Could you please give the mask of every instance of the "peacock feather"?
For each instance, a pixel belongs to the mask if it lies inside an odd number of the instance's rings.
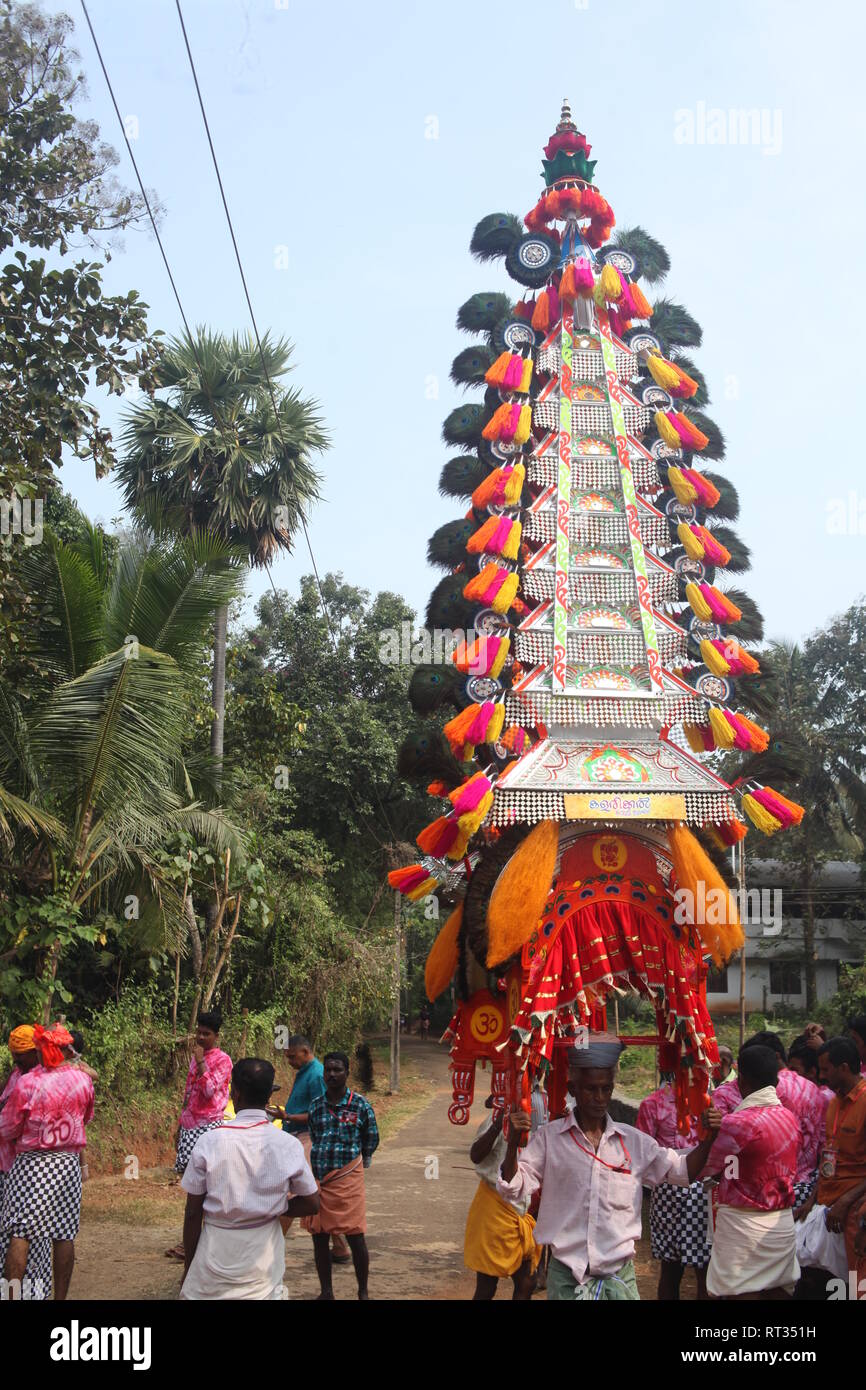
[[[482,218],[475,228],[470,244],[470,251],[480,262],[489,261],[505,256],[523,232],[522,220],[513,214],[495,213]]]
[[[444,524],[429,538],[427,551],[428,561],[431,565],[436,565],[452,570],[465,561],[467,542],[477,528],[475,521],[471,519],[462,519]]]
[[[439,484],[439,492],[444,496],[459,498],[468,498],[490,473],[490,467],[475,455],[464,454],[447,461],[442,469]]]
[[[477,293],[461,305],[457,314],[457,327],[468,332],[491,331],[496,323],[502,318],[511,314],[513,307],[512,302],[505,294],[497,292]]]
[[[478,403],[466,403],[452,410],[442,425],[442,437],[448,445],[456,447],[466,446],[477,447],[480,442],[483,427],[491,413]]]
[[[397,763],[398,775],[408,779],[441,780],[447,783],[450,791],[464,779],[464,770],[451,753],[446,741],[440,733],[431,730],[408,735],[399,751]]]
[[[464,599],[462,591],[467,582],[467,576],[458,576],[448,575],[437,584],[430,597],[426,612],[426,623],[428,628],[444,630],[467,629],[472,625],[476,606]]]
[[[667,356],[671,348],[684,347],[700,347],[702,339],[702,328],[683,306],[662,296],[654,301],[651,330],[659,339]]]
[[[698,389],[695,395],[689,399],[688,405],[700,409],[710,403],[710,397],[705,377],[701,371],[696,366],[691,358],[678,351],[670,359],[697,383]]]
[[[719,502],[709,509],[714,519],[729,521],[736,521],[740,513],[739,497],[737,491],[729,480],[722,475],[705,470],[701,470],[704,477],[717,488],[721,495]]]
[[[729,551],[731,558],[728,564],[724,568],[724,572],[731,573],[742,573],[749,570],[751,566],[751,552],[735,531],[725,525],[719,526],[713,525],[711,517],[708,522],[707,528],[715,539]]]
[[[762,613],[753,599],[743,591],[733,588],[728,588],[724,590],[726,597],[741,611],[742,617],[730,630],[732,634],[745,643],[758,643],[763,640],[764,632],[764,622]]]
[[[670,258],[664,246],[640,227],[618,230],[614,240],[609,245],[623,250],[634,256],[637,262],[637,275],[642,277],[648,284],[654,284],[663,279],[670,269]],[[655,331],[655,312],[653,318],[653,331]]]
[[[694,425],[708,437],[709,442],[700,453],[701,458],[720,460],[724,458],[726,449],[725,440],[721,430],[712,420],[701,411],[687,409],[685,413]]]
[[[454,667],[441,665],[422,665],[415,666],[410,680],[409,691],[409,699],[413,709],[417,714],[430,714],[446,703],[457,705],[457,696],[462,684],[463,679]]]
[[[449,376],[455,384],[469,387],[483,383],[486,373],[495,360],[495,354],[490,346],[483,344],[476,344],[460,352],[453,362]]]

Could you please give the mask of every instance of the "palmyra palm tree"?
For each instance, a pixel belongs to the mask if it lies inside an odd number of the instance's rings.
[[[254,566],[265,566],[280,549],[291,550],[294,536],[311,503],[319,498],[320,477],[311,458],[329,444],[315,402],[279,383],[289,368],[292,347],[284,338],[273,342],[267,333],[260,346],[247,335],[229,337],[199,327],[194,335],[169,342],[157,370],[160,395],[129,412],[121,437],[123,450],[117,472],[128,508],[152,526],[183,534],[202,529],[217,535]],[[215,615],[211,749],[218,766],[223,754],[227,605]]]

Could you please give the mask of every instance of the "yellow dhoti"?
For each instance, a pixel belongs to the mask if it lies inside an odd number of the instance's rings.
[[[467,1267],[475,1272],[499,1278],[514,1275],[525,1261],[530,1261],[532,1270],[536,1269],[542,1250],[535,1242],[533,1233],[535,1222],[531,1216],[523,1215],[512,1205],[502,1198],[488,1182],[481,1180],[467,1217],[464,1247],[464,1260]]]

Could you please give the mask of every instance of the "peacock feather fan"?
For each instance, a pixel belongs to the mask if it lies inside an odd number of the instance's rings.
[[[730,552],[730,562],[724,568],[724,572],[731,573],[742,573],[748,571],[751,566],[751,552],[735,531],[724,525],[720,526],[708,524],[707,528],[715,539]]]
[[[448,575],[437,584],[429,599],[426,612],[426,626],[432,629],[467,629],[472,625],[477,605],[469,602],[463,596],[463,589],[468,581],[466,576]]]
[[[709,442],[700,452],[700,457],[705,459],[720,460],[725,457],[726,447],[725,440],[721,430],[713,421],[701,411],[688,409],[686,413],[690,421],[703,433],[707,436]]]
[[[469,250],[477,260],[484,262],[504,257],[523,233],[523,225],[521,219],[513,214],[495,213],[482,218],[474,229]]]
[[[450,791],[464,780],[464,770],[451,753],[446,741],[440,733],[432,730],[408,735],[399,751],[397,763],[398,774],[406,779],[443,780]]]
[[[466,544],[477,528],[476,522],[472,519],[462,519],[444,524],[429,538],[427,551],[428,561],[431,565],[437,565],[452,571],[466,560]]]
[[[468,446],[477,447],[480,442],[484,425],[490,414],[482,405],[475,403],[467,403],[451,411],[442,425],[442,437],[447,444],[454,447]]]
[[[497,292],[477,293],[461,305],[457,314],[457,327],[466,332],[490,332],[499,320],[511,314],[513,307],[512,302],[507,295]]]
[[[677,350],[670,359],[697,383],[698,389],[694,396],[690,398],[688,404],[697,408],[702,408],[710,403],[710,396],[705,377],[689,356]]]
[[[465,454],[448,460],[442,468],[439,484],[440,495],[458,498],[470,498],[475,490],[489,474],[490,466],[474,455]]]
[[[682,305],[663,297],[654,301],[651,330],[659,339],[667,356],[670,348],[700,347],[702,339],[702,328]]]
[[[458,354],[453,361],[450,373],[451,380],[456,384],[470,387],[483,384],[486,373],[495,360],[495,355],[491,347],[484,344],[475,344]]]
[[[732,484],[726,477],[707,470],[701,470],[702,476],[715,486],[720,494],[720,499],[713,507],[708,509],[714,519],[726,521],[736,521],[740,511],[739,497],[737,491]]]
[[[634,256],[637,262],[637,273],[649,284],[654,284],[663,279],[670,269],[670,258],[664,246],[640,227],[618,230],[615,239],[609,246],[618,248]]]
[[[458,695],[465,681],[453,666],[420,664],[414,668],[409,684],[409,699],[414,711],[419,714],[429,714],[441,708],[444,704],[449,703],[459,708]]]
[[[738,640],[748,644],[761,643],[764,635],[764,622],[762,613],[753,599],[747,593],[735,588],[726,588],[723,593],[741,611],[742,617],[736,624],[731,626],[730,631]]]

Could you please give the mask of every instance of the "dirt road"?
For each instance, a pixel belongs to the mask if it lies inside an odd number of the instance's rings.
[[[463,1266],[464,1221],[478,1182],[467,1154],[483,1109],[486,1075],[479,1073],[479,1094],[468,1126],[458,1128],[448,1123],[448,1053],[434,1044],[406,1038],[404,1045],[412,1050],[413,1062],[431,1088],[428,1103],[380,1147],[367,1174],[368,1241],[371,1257],[370,1295],[375,1299],[425,1300],[471,1298],[475,1278]],[[147,1170],[135,1182],[112,1176],[88,1182],[71,1296],[77,1299],[175,1299],[180,1285],[180,1267],[165,1258],[163,1251],[179,1239],[184,1198],[167,1168]],[[318,1293],[310,1237],[293,1226],[287,1240],[286,1285],[290,1299],[310,1299]],[[636,1260],[642,1297],[654,1298],[656,1274],[644,1241]],[[355,1284],[351,1265],[335,1267],[334,1286],[338,1298],[354,1298]],[[510,1297],[510,1281],[500,1282],[499,1298]],[[685,1297],[692,1296],[689,1274]]]

